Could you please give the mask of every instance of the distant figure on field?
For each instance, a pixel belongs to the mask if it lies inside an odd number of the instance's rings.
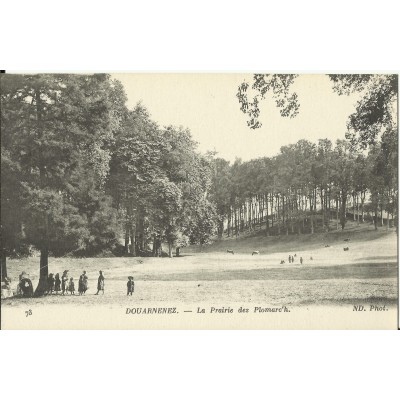
[[[291,255],[289,255],[288,260],[289,263],[293,262],[292,261]]]
[[[47,280],[47,293],[50,294],[48,293],[52,294],[54,290],[55,284],[55,279],[53,273],[50,273]]]
[[[98,295],[100,290],[104,293],[104,277],[101,270],[99,272],[98,284],[97,287],[97,291],[96,295]]]
[[[229,253],[234,255],[234,251],[232,250],[227,250],[227,253]]]
[[[61,280],[62,295],[64,295],[68,290],[68,270],[65,270],[63,273]]]
[[[69,286],[68,288],[70,292],[71,295],[74,294],[75,288],[73,277],[71,277],[69,282]]]
[[[313,260],[313,257],[311,255],[310,260]]]
[[[344,250],[344,251],[348,251],[349,249],[349,247],[345,247]]]
[[[282,260],[281,259],[280,264],[284,264],[285,262],[286,261]]]
[[[61,282],[60,278],[59,273],[56,273],[55,278],[55,284],[54,289],[56,293],[57,295],[60,290],[61,292]]]
[[[127,289],[127,295],[132,295],[134,291],[134,281],[132,276],[128,276]]]
[[[303,259],[304,258],[300,257],[300,264],[303,264]]]

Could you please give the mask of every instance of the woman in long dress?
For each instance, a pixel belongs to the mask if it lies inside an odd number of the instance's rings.
[[[62,287],[62,295],[63,295],[68,292],[68,279],[69,281],[68,274],[68,270],[65,270],[63,273],[61,280],[62,284],[61,289]]]
[[[61,292],[61,282],[60,277],[58,272],[55,276],[55,284],[54,291],[55,291],[57,295],[60,290]]]
[[[97,291],[96,295],[98,295],[100,290],[104,293],[104,277],[101,270],[100,272],[99,270],[99,276],[98,280]]]
[[[78,289],[79,295],[81,295],[85,293],[88,287],[87,285],[87,281],[88,279],[86,275],[86,271],[83,271],[83,274],[80,276],[78,285]]]

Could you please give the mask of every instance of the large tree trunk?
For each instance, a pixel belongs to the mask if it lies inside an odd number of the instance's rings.
[[[48,249],[46,248],[41,250],[40,259],[40,273],[39,282],[34,295],[37,296],[42,296],[46,293],[47,289],[48,267]]]
[[[6,256],[6,252],[5,254],[4,248],[1,253],[1,281],[4,281],[7,276],[7,271],[6,260],[7,262]]]
[[[44,218],[45,231],[44,236],[45,247],[41,249],[40,262],[40,269],[39,282],[34,294],[36,296],[40,296],[44,295],[47,290],[48,266],[48,253],[49,255],[48,246],[48,234],[49,226],[48,228],[49,222],[49,216],[46,214]]]

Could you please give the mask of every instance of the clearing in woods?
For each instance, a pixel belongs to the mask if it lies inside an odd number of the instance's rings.
[[[79,307],[105,305],[122,307],[145,306],[149,303],[190,304],[205,302],[218,304],[243,303],[260,303],[272,306],[347,305],[363,301],[385,304],[395,304],[398,297],[397,279],[398,275],[397,248],[397,236],[394,230],[386,231],[382,229],[375,231],[370,224],[325,234],[266,237],[260,231],[257,235],[219,241],[202,249],[190,247],[181,251],[181,257],[167,258],[88,258],[84,259],[66,258],[50,258],[49,272],[60,273],[67,269],[75,281],[75,295],[54,295],[31,299],[11,298],[2,301],[2,307],[15,307],[61,305],[73,305]],[[39,258],[33,257],[23,260],[8,260],[8,270],[12,283],[12,289],[16,289],[19,274],[23,271],[29,273],[35,288],[38,281]],[[78,278],[85,269],[89,278],[89,289],[84,296],[77,296]],[[105,295],[95,296],[99,269],[105,275]],[[128,275],[133,275],[135,280],[135,292],[132,297],[126,297],[126,283]],[[295,255],[293,264],[288,262],[288,255]],[[227,253],[227,249],[234,249],[234,255]],[[252,251],[259,251],[259,255],[252,255]],[[349,247],[349,251],[344,252],[343,247]],[[279,264],[282,259],[286,264]],[[302,256],[303,264],[299,264]]]

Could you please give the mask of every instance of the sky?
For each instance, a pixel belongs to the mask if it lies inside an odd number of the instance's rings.
[[[208,150],[216,151],[218,156],[231,161],[240,158],[245,161],[258,157],[278,155],[281,146],[294,143],[301,139],[306,139],[316,143],[318,139],[327,138],[333,142],[345,138],[347,118],[355,109],[358,96],[338,96],[332,89],[332,84],[326,75],[300,75],[293,85],[293,90],[297,93],[300,104],[299,114],[294,118],[282,118],[272,99],[268,97],[262,102],[260,119],[262,127],[253,131],[246,124],[247,116],[241,112],[236,94],[239,84],[245,81],[252,84],[252,74],[194,74],[190,73],[172,74],[155,74],[113,74],[113,77],[121,81],[124,86],[128,99],[128,108],[132,109],[140,101],[148,110],[153,120],[161,126],[172,125],[185,127],[190,129],[193,139],[198,142],[198,149],[203,153]]]

